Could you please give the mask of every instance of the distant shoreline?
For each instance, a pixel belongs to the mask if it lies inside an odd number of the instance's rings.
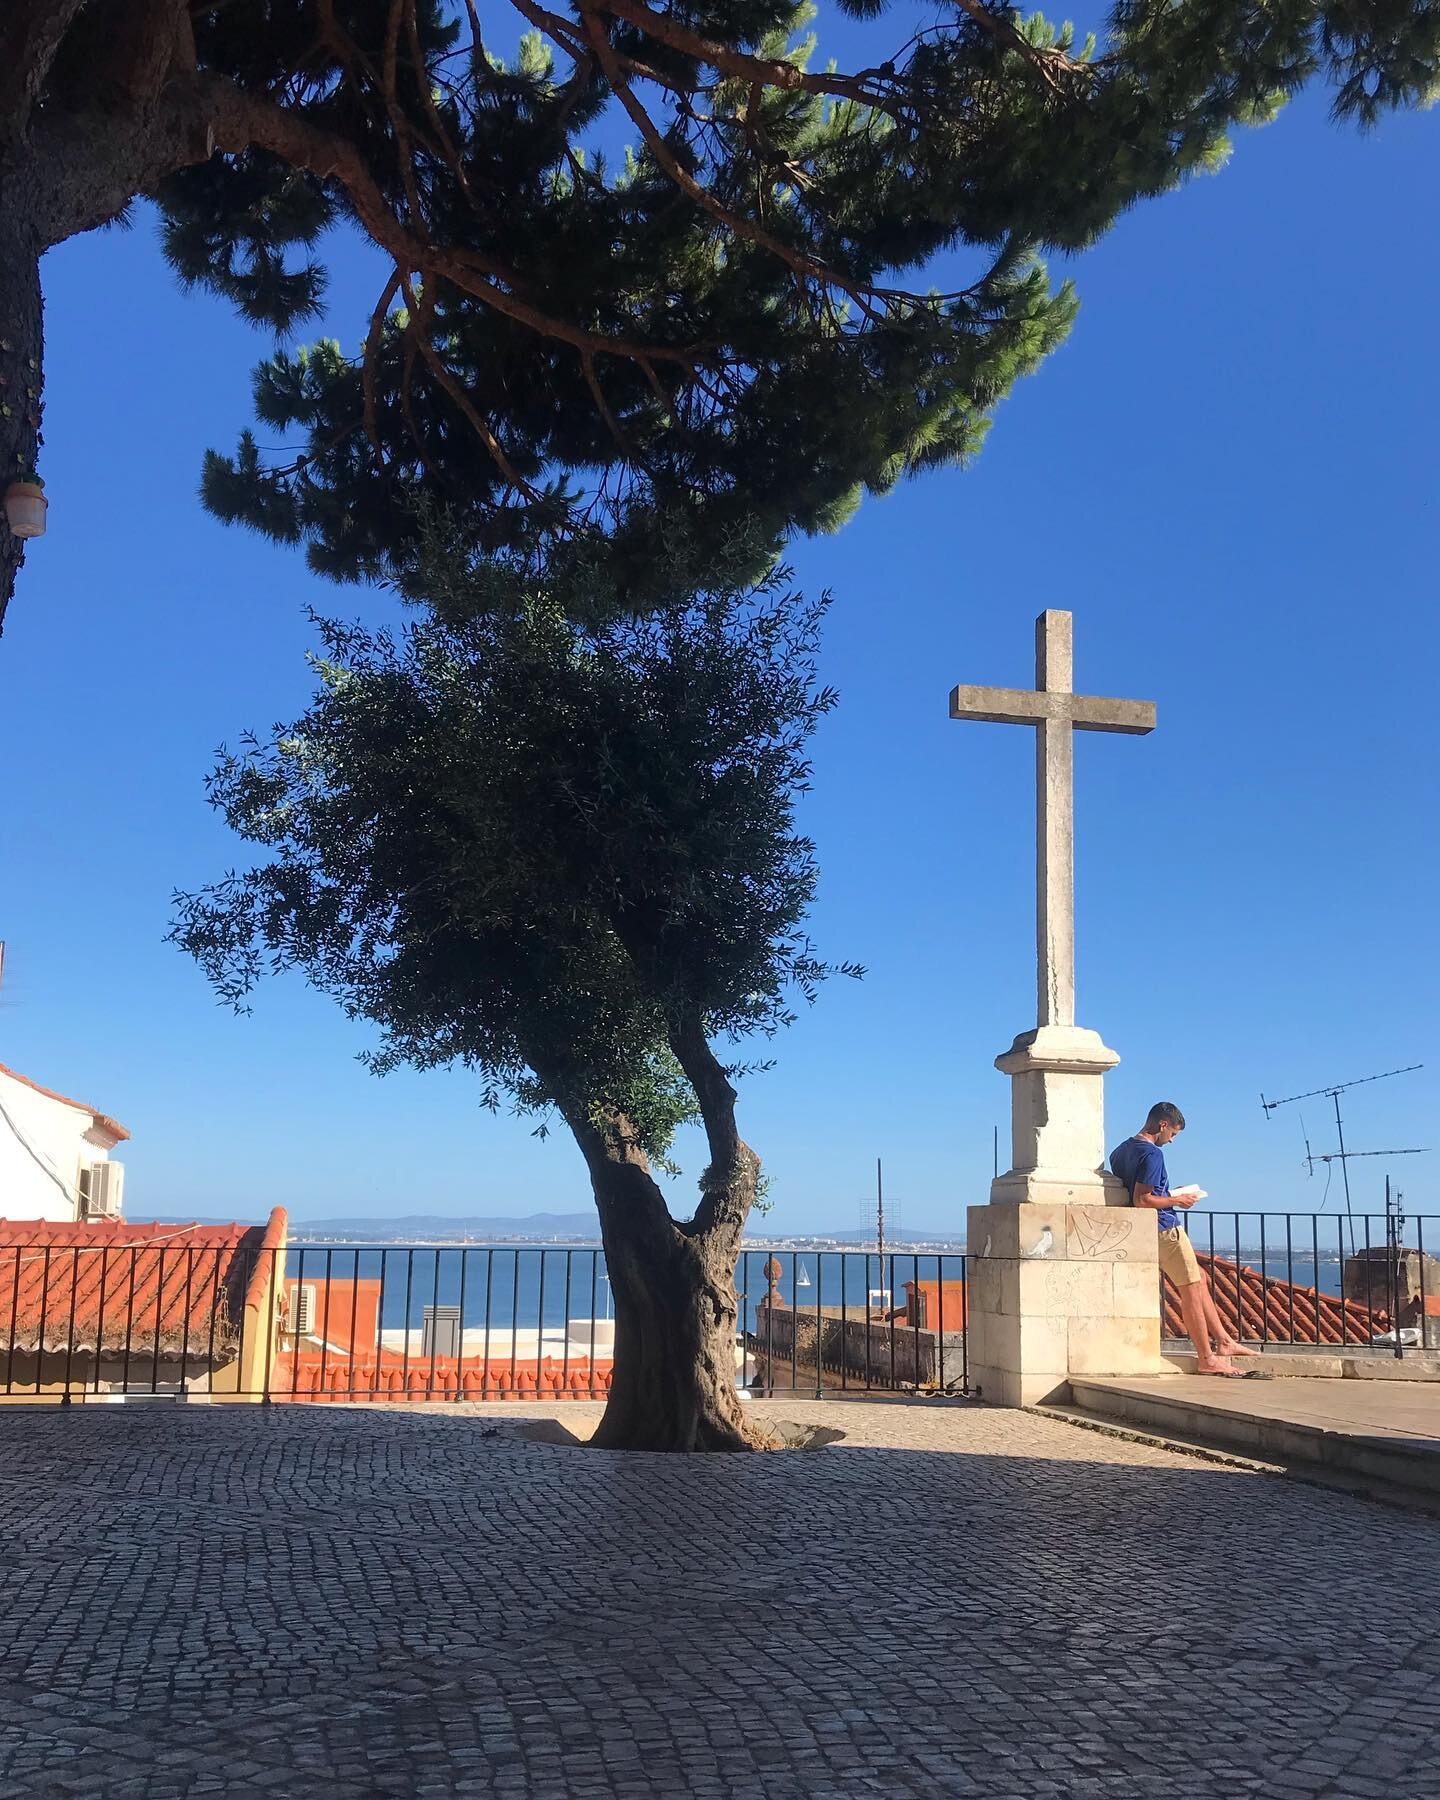
[[[552,1250],[604,1248],[601,1238],[505,1237],[494,1234],[453,1237],[377,1235],[327,1235],[298,1231],[288,1238],[289,1247],[314,1248],[490,1248],[506,1250],[524,1248]],[[853,1244],[797,1238],[744,1241],[740,1250],[754,1254],[772,1251],[808,1255],[833,1254],[878,1254],[876,1244]],[[965,1244],[949,1241],[922,1241],[897,1240],[884,1246],[883,1255],[909,1255],[964,1254]]]

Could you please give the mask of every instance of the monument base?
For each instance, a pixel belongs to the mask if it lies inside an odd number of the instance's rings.
[[[1053,1205],[1125,1206],[1129,1200],[1123,1184],[1105,1168],[1103,1076],[1121,1060],[1094,1031],[1078,1027],[1049,1025],[1021,1034],[1008,1051],[996,1059],[996,1067],[1012,1078],[1012,1168],[992,1183],[990,1202]]]
[[[1096,1204],[993,1204],[969,1208],[966,1313],[969,1388],[982,1400],[1005,1405],[1026,1405],[1068,1399],[1070,1375],[1129,1375],[1173,1372],[1160,1355],[1160,1316],[1156,1216],[1150,1209],[1117,1209],[1097,1200]]]

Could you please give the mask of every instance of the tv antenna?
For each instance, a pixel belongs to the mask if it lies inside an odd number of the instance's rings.
[[[1262,1107],[1268,1118],[1280,1107],[1308,1098],[1321,1096],[1331,1098],[1334,1106],[1338,1148],[1334,1153],[1312,1153],[1301,1115],[1302,1132],[1306,1145],[1306,1163],[1309,1174],[1313,1176],[1316,1161],[1328,1166],[1339,1161],[1342,1174],[1347,1218],[1350,1222],[1351,1254],[1355,1253],[1351,1194],[1348,1176],[1348,1161],[1362,1157],[1391,1156],[1428,1153],[1428,1147],[1364,1151],[1346,1150],[1339,1096],[1350,1088],[1416,1071],[1425,1065],[1409,1065],[1402,1068],[1335,1084],[1276,1100],[1268,1100],[1261,1094]]]

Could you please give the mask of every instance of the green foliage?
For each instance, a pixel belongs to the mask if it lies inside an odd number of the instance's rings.
[[[714,558],[744,546],[749,563],[710,564],[721,581],[752,579],[791,533],[834,530],[866,491],[883,492],[909,471],[967,462],[1008,390],[1064,340],[1077,304],[1068,286],[1052,290],[1039,257],[1092,244],[1126,208],[1223,163],[1234,127],[1265,122],[1307,81],[1332,81],[1336,116],[1369,125],[1386,108],[1430,102],[1440,67],[1440,6],[1421,0],[1117,0],[1100,41],[1075,44],[1074,26],[999,7],[929,25],[849,90],[797,91],[777,71],[810,66],[812,8],[778,0],[709,0],[646,25],[604,16],[610,53],[630,63],[609,74],[558,25],[525,34],[513,63],[459,40],[436,6],[422,7],[415,45],[403,40],[385,108],[355,72],[384,65],[389,5],[374,0],[336,5],[348,57],[314,47],[309,4],[279,25],[253,3],[206,11],[198,29],[203,59],[271,92],[285,80],[293,106],[359,144],[385,203],[432,249],[417,306],[395,295],[371,348],[368,406],[360,346],[267,364],[258,377],[258,415],[305,445],[305,462],[271,473],[241,453],[209,460],[205,497],[226,517],[306,546],[312,568],[332,578],[416,582],[418,489],[452,511],[470,552],[518,556],[548,576],[607,541],[630,609],[674,602],[660,549],[679,531]],[[319,298],[319,270],[285,267],[285,253],[355,207],[339,182],[291,174],[253,154],[184,173],[164,185],[169,251],[184,276],[228,293],[257,320],[294,324]],[[944,250],[969,251],[975,276],[959,293],[896,286]],[[592,144],[623,101],[646,111],[622,118],[630,142],[614,170]],[[676,20],[721,48],[699,59],[665,37]],[[724,66],[734,48],[771,59],[768,79]],[[883,0],[844,0],[842,11],[878,18]]]
[[[676,1022],[699,1021],[706,1033],[734,1039],[774,1033],[827,975],[802,927],[816,877],[813,846],[794,829],[794,799],[809,781],[808,738],[835,698],[815,677],[815,639],[827,602],[808,604],[774,575],[755,592],[713,591],[640,620],[580,630],[548,591],[494,564],[476,571],[460,625],[431,618],[399,638],[320,621],[319,690],[303,718],[219,761],[209,795],[238,834],[269,857],[198,894],[180,896],[172,939],[197,958],[223,1000],[242,1008],[262,972],[292,967],[382,1032],[371,1066],[464,1064],[477,1070],[492,1105],[505,1092],[522,1108],[604,1109],[631,1119],[647,1152],[660,1156],[696,1101],[668,1047]]]
[[[287,265],[287,251],[314,245],[335,217],[334,205],[319,184],[296,173],[264,151],[252,150],[232,158],[214,158],[174,184],[163,225],[162,242],[168,260],[185,285],[205,288],[230,300],[247,319],[282,334],[320,315],[327,281],[322,267],[312,260],[295,269]]]

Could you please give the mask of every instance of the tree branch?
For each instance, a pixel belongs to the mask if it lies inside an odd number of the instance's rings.
[[[789,91],[831,95],[893,112],[897,102],[885,91],[855,78],[837,74],[812,75],[787,60],[759,57],[708,38],[670,17],[655,12],[639,0],[595,0],[594,10],[622,19],[655,40],[690,56],[719,73]]]
[[[392,272],[373,311],[362,361],[362,384],[366,433],[378,457],[383,460],[383,447],[378,428],[375,380],[375,366],[390,305],[402,282],[403,272],[396,267]]]
[[[657,163],[683,193],[733,233],[769,251],[797,274],[839,288],[871,319],[876,315],[864,291],[821,263],[788,247],[764,228],[727,209],[683,168],[625,78],[603,22],[589,10],[583,12],[589,41],[627,115],[635,123]]]
[[[219,77],[205,76],[200,81],[205,111],[214,124],[215,142],[221,150],[237,152],[253,146],[263,147],[293,166],[338,183],[368,234],[402,268],[445,277],[460,289],[541,334],[580,349],[638,359],[649,357],[690,368],[708,353],[709,345],[667,346],[619,337],[600,336],[545,313],[500,283],[510,277],[497,264],[473,251],[448,250],[420,238],[397,218],[358,150],[346,140]]]
[[[711,1157],[700,1205],[687,1229],[690,1235],[700,1236],[719,1229],[739,1237],[749,1211],[760,1161],[739,1134],[735,1116],[736,1092],[710,1046],[701,1020],[691,1013],[671,1020],[666,1028],[670,1047],[696,1094]]]
[[[208,159],[215,146],[195,83],[173,82],[152,109],[119,114],[95,112],[75,113],[47,106],[36,118],[24,159],[36,197],[34,217],[42,251],[112,220],[138,195],[153,191],[167,175]]]
[[[417,300],[407,274],[401,274],[400,284],[414,329],[420,353],[438,384],[462,413],[471,427],[481,439],[507,484],[531,503],[539,501],[540,495],[514,468],[494,432],[445,367],[429,339],[428,320],[433,310],[433,300],[427,287],[423,292],[423,300]]]

